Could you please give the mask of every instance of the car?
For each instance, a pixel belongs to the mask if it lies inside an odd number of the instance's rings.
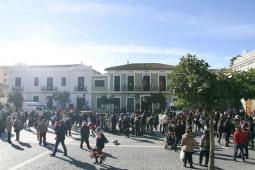
[[[23,111],[29,113],[27,114],[31,114],[32,111],[36,112],[39,116],[40,115],[46,111],[48,110],[43,106],[43,105],[38,102],[34,102],[27,101],[23,102],[23,105],[22,109]]]

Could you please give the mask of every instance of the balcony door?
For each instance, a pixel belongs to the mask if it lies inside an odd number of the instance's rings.
[[[130,91],[134,91],[134,76],[128,76],[127,81],[128,81],[127,86],[127,90]]]
[[[47,90],[48,90],[52,91],[53,89],[53,77],[47,77]]]
[[[83,77],[78,77],[78,91],[84,91],[85,87],[84,86],[85,82],[85,78]]]

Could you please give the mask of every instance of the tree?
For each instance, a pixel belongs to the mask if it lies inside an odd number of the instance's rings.
[[[61,107],[64,108],[66,107],[66,103],[69,102],[70,98],[70,93],[66,91],[60,92],[58,92],[58,91],[54,93],[53,96],[54,100],[58,102]]]
[[[161,110],[165,110],[166,100],[166,96],[165,98],[164,94],[160,93],[152,93],[149,98],[149,101],[152,103],[158,104],[157,103],[159,104],[159,109]]]
[[[234,61],[239,57],[241,57],[241,55],[238,55],[234,57],[230,60],[230,66],[231,68],[234,64]]]
[[[16,111],[18,111],[22,109],[23,100],[24,100],[23,96],[21,92],[15,91],[16,92],[9,93],[8,98],[8,103],[13,103],[13,104],[15,107]]]
[[[233,93],[234,93],[236,108],[238,108],[237,106],[241,104],[240,100],[243,99],[246,101],[249,99],[254,99],[255,97],[255,70],[253,69],[251,69],[247,71],[238,72],[234,72],[231,77],[235,83],[234,82],[235,88]],[[240,110],[240,107],[239,108]]]
[[[171,75],[170,80],[170,88],[177,96],[179,101],[188,109],[204,108],[209,114],[210,118],[210,155],[209,168],[210,170],[214,169],[214,139],[213,116],[213,109],[217,104],[218,100],[217,92],[218,86],[217,82],[216,75],[212,73],[208,70],[209,64],[203,60],[200,60],[194,55],[187,54],[181,58],[179,63]]]

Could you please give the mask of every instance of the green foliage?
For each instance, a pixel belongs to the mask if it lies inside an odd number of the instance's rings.
[[[237,88],[238,88],[237,93],[240,97],[246,99],[244,100],[250,99],[254,99],[255,97],[255,70],[253,69],[248,70],[250,71],[234,72],[233,75],[233,79],[235,79]]]
[[[54,100],[58,102],[61,107],[64,108],[66,107],[66,103],[69,102],[70,97],[70,93],[66,91],[60,92],[58,92],[58,91],[54,93],[53,96]]]
[[[234,59],[235,60],[239,57],[241,57],[241,55],[238,55],[234,57],[230,60],[230,67],[232,67],[234,63]]]
[[[13,103],[14,107],[15,105],[16,111],[21,110],[23,103],[23,99],[24,101],[23,94],[22,96],[21,92],[15,91],[16,92],[9,93],[8,98],[8,103]]]
[[[182,57],[179,64],[177,65],[170,78],[170,88],[173,93],[177,96],[179,101],[176,103],[180,103],[188,108],[206,107],[207,108],[214,103],[214,88],[215,84],[216,76],[208,70],[209,65],[204,60],[200,60],[194,55],[187,54],[187,55]]]
[[[161,110],[165,110],[166,98],[164,95],[165,94],[159,93],[154,93],[150,95],[149,100],[150,102],[154,103],[158,103],[159,105],[159,109]]]

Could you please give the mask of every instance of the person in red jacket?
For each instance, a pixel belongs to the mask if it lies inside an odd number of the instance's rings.
[[[233,160],[236,161],[238,151],[240,148],[241,155],[243,162],[245,161],[244,154],[244,150],[243,150],[245,142],[246,142],[246,135],[241,131],[241,127],[237,127],[236,129],[235,127],[235,131],[233,136],[234,152]]]

